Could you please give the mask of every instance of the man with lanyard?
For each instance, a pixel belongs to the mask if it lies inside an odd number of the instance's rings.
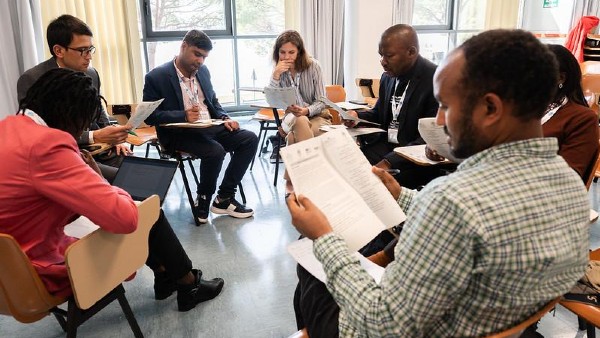
[[[168,153],[181,151],[192,154],[200,158],[200,183],[197,188],[196,213],[199,223],[207,223],[209,211],[218,214],[226,214],[240,219],[253,216],[254,211],[234,199],[236,188],[242,179],[256,151],[258,140],[254,133],[239,128],[238,122],[230,119],[219,103],[211,83],[209,70],[203,64],[213,46],[210,39],[203,31],[191,30],[184,36],[179,53],[174,59],[152,70],[146,75],[143,96],[144,101],[153,101],[164,98],[160,106],[147,118],[146,123],[156,126],[160,143]],[[191,128],[169,128],[160,125],[168,123],[191,122],[212,119],[224,120],[223,124],[201,129]],[[229,152],[233,153],[214,202],[210,205],[225,156]]]
[[[414,188],[424,185],[433,178],[439,176],[439,168],[418,166],[392,152],[395,147],[423,144],[424,142],[418,131],[418,119],[426,117],[435,117],[438,105],[433,95],[433,86],[432,81],[436,66],[419,55],[419,46],[417,34],[411,26],[399,24],[389,28],[382,34],[379,45],[380,62],[385,71],[380,80],[379,98],[372,110],[357,113],[352,111],[349,113],[364,119],[377,123],[388,133],[377,133],[361,137],[361,148],[370,163],[384,169],[401,169],[400,174],[395,176],[402,186]]]

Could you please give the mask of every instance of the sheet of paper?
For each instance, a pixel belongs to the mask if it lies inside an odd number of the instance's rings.
[[[344,125],[324,125],[319,128],[319,130],[327,132],[332,131],[338,129],[346,129],[350,136],[355,137],[368,134],[374,133],[385,132],[385,130],[378,128],[370,127],[352,128],[348,128]]]
[[[440,155],[451,161],[456,163],[460,163],[463,159],[458,159],[451,155],[449,144],[447,142],[447,136],[444,131],[443,126],[437,125],[434,118],[421,118],[418,122],[418,130],[421,136],[429,147],[434,150]]]
[[[307,238],[303,238],[303,239],[290,243],[287,247],[288,252],[294,259],[297,262],[315,277],[324,283],[326,283],[326,274],[321,263],[318,261],[313,252],[313,241]],[[370,261],[359,253],[356,252],[352,254],[359,259],[361,266],[365,269],[368,274],[372,276],[377,284],[379,284],[386,269]]]
[[[346,130],[337,130],[323,135],[319,137],[324,145],[325,152],[327,159],[334,167],[339,174],[358,193],[371,209],[384,224],[387,229],[403,222],[406,218],[405,214],[379,178],[372,171],[372,167],[354,140]]]
[[[371,109],[366,105],[362,105],[356,104],[349,102],[337,102],[336,105],[345,110],[352,110]]]
[[[188,122],[174,123],[170,123],[162,125],[162,126],[169,127],[190,128],[206,128],[223,124],[226,121],[214,119],[212,120],[200,120],[192,123]]]
[[[371,166],[347,131],[343,129],[337,129],[315,138],[286,147],[281,150],[281,156],[285,163],[296,193],[307,196],[323,211],[335,232],[345,239],[351,251],[356,251],[366,244],[380,232],[385,229],[402,223],[406,217],[399,206],[380,180],[371,171]]]
[[[276,87],[265,87],[264,90],[265,98],[270,107],[274,107],[280,109],[285,109],[291,105],[296,104],[296,96],[295,87],[274,88]]]
[[[147,117],[161,104],[164,98],[159,100],[151,102],[142,102],[138,104],[136,110],[130,118],[127,123],[134,129],[140,126]]]
[[[319,98],[319,101],[323,102],[323,103],[337,111],[339,113],[342,120],[349,120],[358,122],[368,124],[379,126],[379,124],[366,120],[355,117],[349,114],[337,105],[330,100],[323,96]]]
[[[64,233],[69,236],[77,238],[81,238],[94,231],[100,227],[90,221],[86,216],[81,216],[72,222],[65,226]]]
[[[443,161],[433,161],[426,157],[425,152],[425,144],[419,145],[399,147],[395,148],[394,152],[420,165],[435,165],[441,163],[449,163],[451,162],[447,159]]]

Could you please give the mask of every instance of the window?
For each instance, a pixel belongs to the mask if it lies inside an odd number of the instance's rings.
[[[435,63],[439,63],[445,56],[448,51],[451,50],[473,35],[485,29],[487,5],[487,0],[415,0],[413,15],[413,25],[419,35],[420,51],[421,55]]]
[[[178,54],[181,40],[189,29],[201,29],[213,39],[213,48],[205,62],[210,71],[214,88],[221,104],[228,110],[244,109],[253,102],[263,100],[262,88],[268,84],[273,66],[271,56],[275,38],[285,29],[285,19],[284,0],[140,0],[142,5],[142,36],[146,59],[147,71],[173,59]]]

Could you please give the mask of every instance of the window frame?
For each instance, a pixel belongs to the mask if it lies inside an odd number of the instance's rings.
[[[240,87],[239,72],[240,70],[238,50],[238,41],[256,38],[270,38],[275,39],[279,34],[246,34],[238,35],[236,24],[236,0],[224,0],[224,5],[226,9],[226,21],[227,29],[223,30],[203,30],[212,40],[227,39],[232,40],[233,56],[233,68],[234,75],[233,88],[235,99],[234,103],[223,106],[223,108],[226,112],[256,110],[247,104],[242,104],[242,100],[240,92]],[[150,0],[139,0],[140,16],[140,29],[141,37],[140,42],[142,45],[145,74],[149,72],[148,47],[148,43],[154,42],[181,41],[187,31],[153,31],[150,8]]]
[[[166,41],[166,39],[173,38],[174,40],[178,38],[183,38],[183,37],[187,31],[178,31],[174,30],[156,31],[153,30],[150,2],[152,0],[140,0],[140,6],[144,24],[142,28],[145,37],[151,41]],[[225,24],[225,29],[219,30],[202,30],[211,37],[223,36],[228,37],[233,36],[233,19],[232,0],[223,0]]]
[[[447,24],[445,25],[412,25],[413,28],[418,31],[420,30],[427,31],[450,31],[454,28],[454,23],[457,22],[455,15],[457,9],[458,1],[454,0],[447,0],[446,16],[446,20]],[[413,16],[414,14],[414,7],[413,9]]]

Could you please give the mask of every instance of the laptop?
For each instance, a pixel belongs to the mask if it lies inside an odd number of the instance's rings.
[[[164,201],[170,185],[178,166],[178,162],[172,161],[129,156],[125,156],[122,163],[117,172],[112,184],[113,185],[121,188],[130,194],[132,198],[137,201],[142,201],[154,194],[159,196],[161,206]]]

